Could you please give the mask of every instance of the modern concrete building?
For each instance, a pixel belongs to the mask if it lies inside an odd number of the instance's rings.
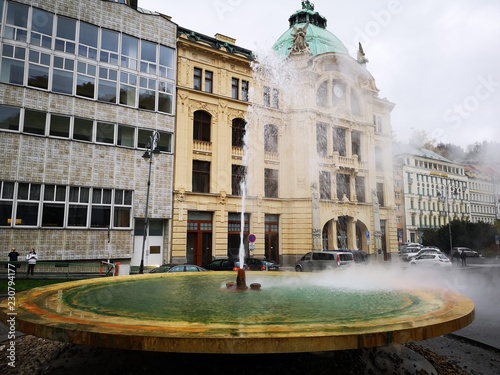
[[[35,246],[41,259],[120,259],[138,266],[140,262],[144,243],[146,247],[144,254],[147,264],[160,264],[169,252],[172,209],[173,156],[176,72],[176,25],[167,17],[137,8],[137,1],[65,0],[0,0],[0,150],[0,242],[5,256],[12,245],[22,253]],[[148,148],[156,148],[161,152],[152,159],[151,194],[147,197],[149,163],[141,157]],[[146,201],[149,201],[149,237],[143,242]],[[148,147],[154,131],[159,137]]]

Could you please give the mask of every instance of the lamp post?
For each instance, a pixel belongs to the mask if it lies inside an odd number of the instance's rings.
[[[448,224],[448,228],[450,248],[450,257],[454,256],[453,255],[452,232],[451,226],[450,211],[450,207],[449,198],[452,193],[454,197],[459,194],[459,190],[456,186],[449,184],[448,178],[445,185],[442,185],[442,193],[437,191],[437,195],[439,199],[444,199],[444,204],[446,205],[446,209]]]
[[[148,223],[148,215],[149,199],[151,179],[151,175],[153,154],[158,154],[161,152],[158,148],[159,133],[155,130],[149,138],[149,142],[146,146],[146,150],[142,157],[145,159],[149,159],[149,166],[147,186],[146,202],[145,213],[145,217],[143,235],[143,242],[142,247],[141,260],[139,269],[139,273],[143,275],[144,267],[144,263],[145,247],[147,235]]]

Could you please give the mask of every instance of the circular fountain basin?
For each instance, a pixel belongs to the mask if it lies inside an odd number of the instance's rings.
[[[236,272],[205,272],[193,274],[182,273],[126,276],[85,280],[52,285],[17,294],[15,311],[16,329],[24,333],[60,341],[94,346],[136,350],[195,353],[279,353],[341,350],[385,346],[392,344],[423,340],[459,330],[472,322],[474,317],[474,305],[469,299],[448,290],[361,290],[338,288],[326,278],[319,279],[313,274],[278,272],[247,272],[247,282],[262,284],[261,289],[236,291],[227,288],[226,283],[235,279]],[[1,316],[4,323],[13,316],[5,299],[1,305]]]

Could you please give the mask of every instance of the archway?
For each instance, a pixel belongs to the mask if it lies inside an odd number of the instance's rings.
[[[368,229],[365,223],[350,216],[339,216],[341,217],[331,219],[323,225],[322,236],[322,246],[323,250],[336,250],[340,249],[359,250],[363,250],[368,252],[369,244],[367,240]]]

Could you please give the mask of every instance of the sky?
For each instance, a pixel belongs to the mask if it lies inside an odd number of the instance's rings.
[[[438,143],[451,143],[464,148],[478,142],[500,142],[500,1],[496,0],[327,0],[312,0],[315,10],[328,19],[327,29],[338,37],[347,47],[352,57],[356,57],[358,42],[362,43],[368,61],[367,68],[373,76],[380,91],[379,96],[396,104],[391,117],[394,139],[407,143],[415,131],[424,131],[428,139]],[[289,27],[288,18],[301,7],[301,0],[186,0],[179,2],[160,0],[139,0],[139,7],[168,15],[178,25],[212,37],[219,33],[236,39],[236,45],[252,50],[258,55],[269,53],[272,46]]]

